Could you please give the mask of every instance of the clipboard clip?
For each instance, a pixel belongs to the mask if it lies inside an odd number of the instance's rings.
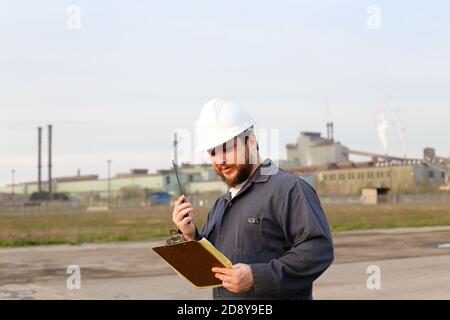
[[[171,231],[170,229],[170,234],[168,239],[166,241],[166,245],[169,245],[184,242],[185,240],[182,234],[178,233],[176,230],[172,229]]]

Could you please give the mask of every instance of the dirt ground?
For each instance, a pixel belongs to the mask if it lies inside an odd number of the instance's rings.
[[[180,277],[151,250],[152,246],[163,244],[163,239],[149,242],[94,244],[74,246],[64,245],[0,249],[0,299],[211,299],[211,289],[196,289]],[[314,299],[450,299],[450,246],[438,246],[450,242],[450,227],[432,227],[428,228],[390,229],[363,231],[334,232],[335,254],[335,263],[315,282]],[[66,268],[71,265],[79,265],[81,272],[81,289],[70,290],[66,286],[66,281],[69,275]],[[380,268],[380,289],[368,289],[366,284],[369,275],[366,268],[374,264]]]

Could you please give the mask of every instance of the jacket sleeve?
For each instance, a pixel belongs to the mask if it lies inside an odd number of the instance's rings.
[[[334,258],[332,239],[327,220],[315,191],[309,184],[299,178],[278,201],[277,209],[285,238],[291,249],[286,252],[280,257],[272,260],[268,263],[258,263],[250,265],[252,270],[256,298],[273,298],[284,299],[295,296],[298,292],[310,286],[330,265]]]

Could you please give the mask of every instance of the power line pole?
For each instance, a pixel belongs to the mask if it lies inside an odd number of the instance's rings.
[[[110,207],[111,203],[111,162],[113,162],[109,159],[107,160],[108,166],[108,204]]]
[[[48,182],[49,186],[48,190],[49,194],[49,200],[53,199],[52,198],[52,125],[48,125],[48,171]]]
[[[38,192],[41,193],[42,191],[42,174],[41,176],[42,168],[42,151],[41,153],[42,145],[42,127],[38,127]]]

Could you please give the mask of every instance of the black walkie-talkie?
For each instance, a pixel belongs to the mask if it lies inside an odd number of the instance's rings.
[[[176,163],[172,160],[174,170],[177,180],[179,187],[179,188],[181,195],[185,195],[185,199],[186,197],[186,196],[184,192],[183,188],[178,175],[178,172]],[[189,216],[189,212],[188,214],[186,214],[184,218]],[[185,201],[184,199],[182,203],[186,202]]]
[[[181,195],[185,195],[184,191],[179,178],[177,168],[177,166],[173,159],[172,161],[174,170],[178,183]]]

